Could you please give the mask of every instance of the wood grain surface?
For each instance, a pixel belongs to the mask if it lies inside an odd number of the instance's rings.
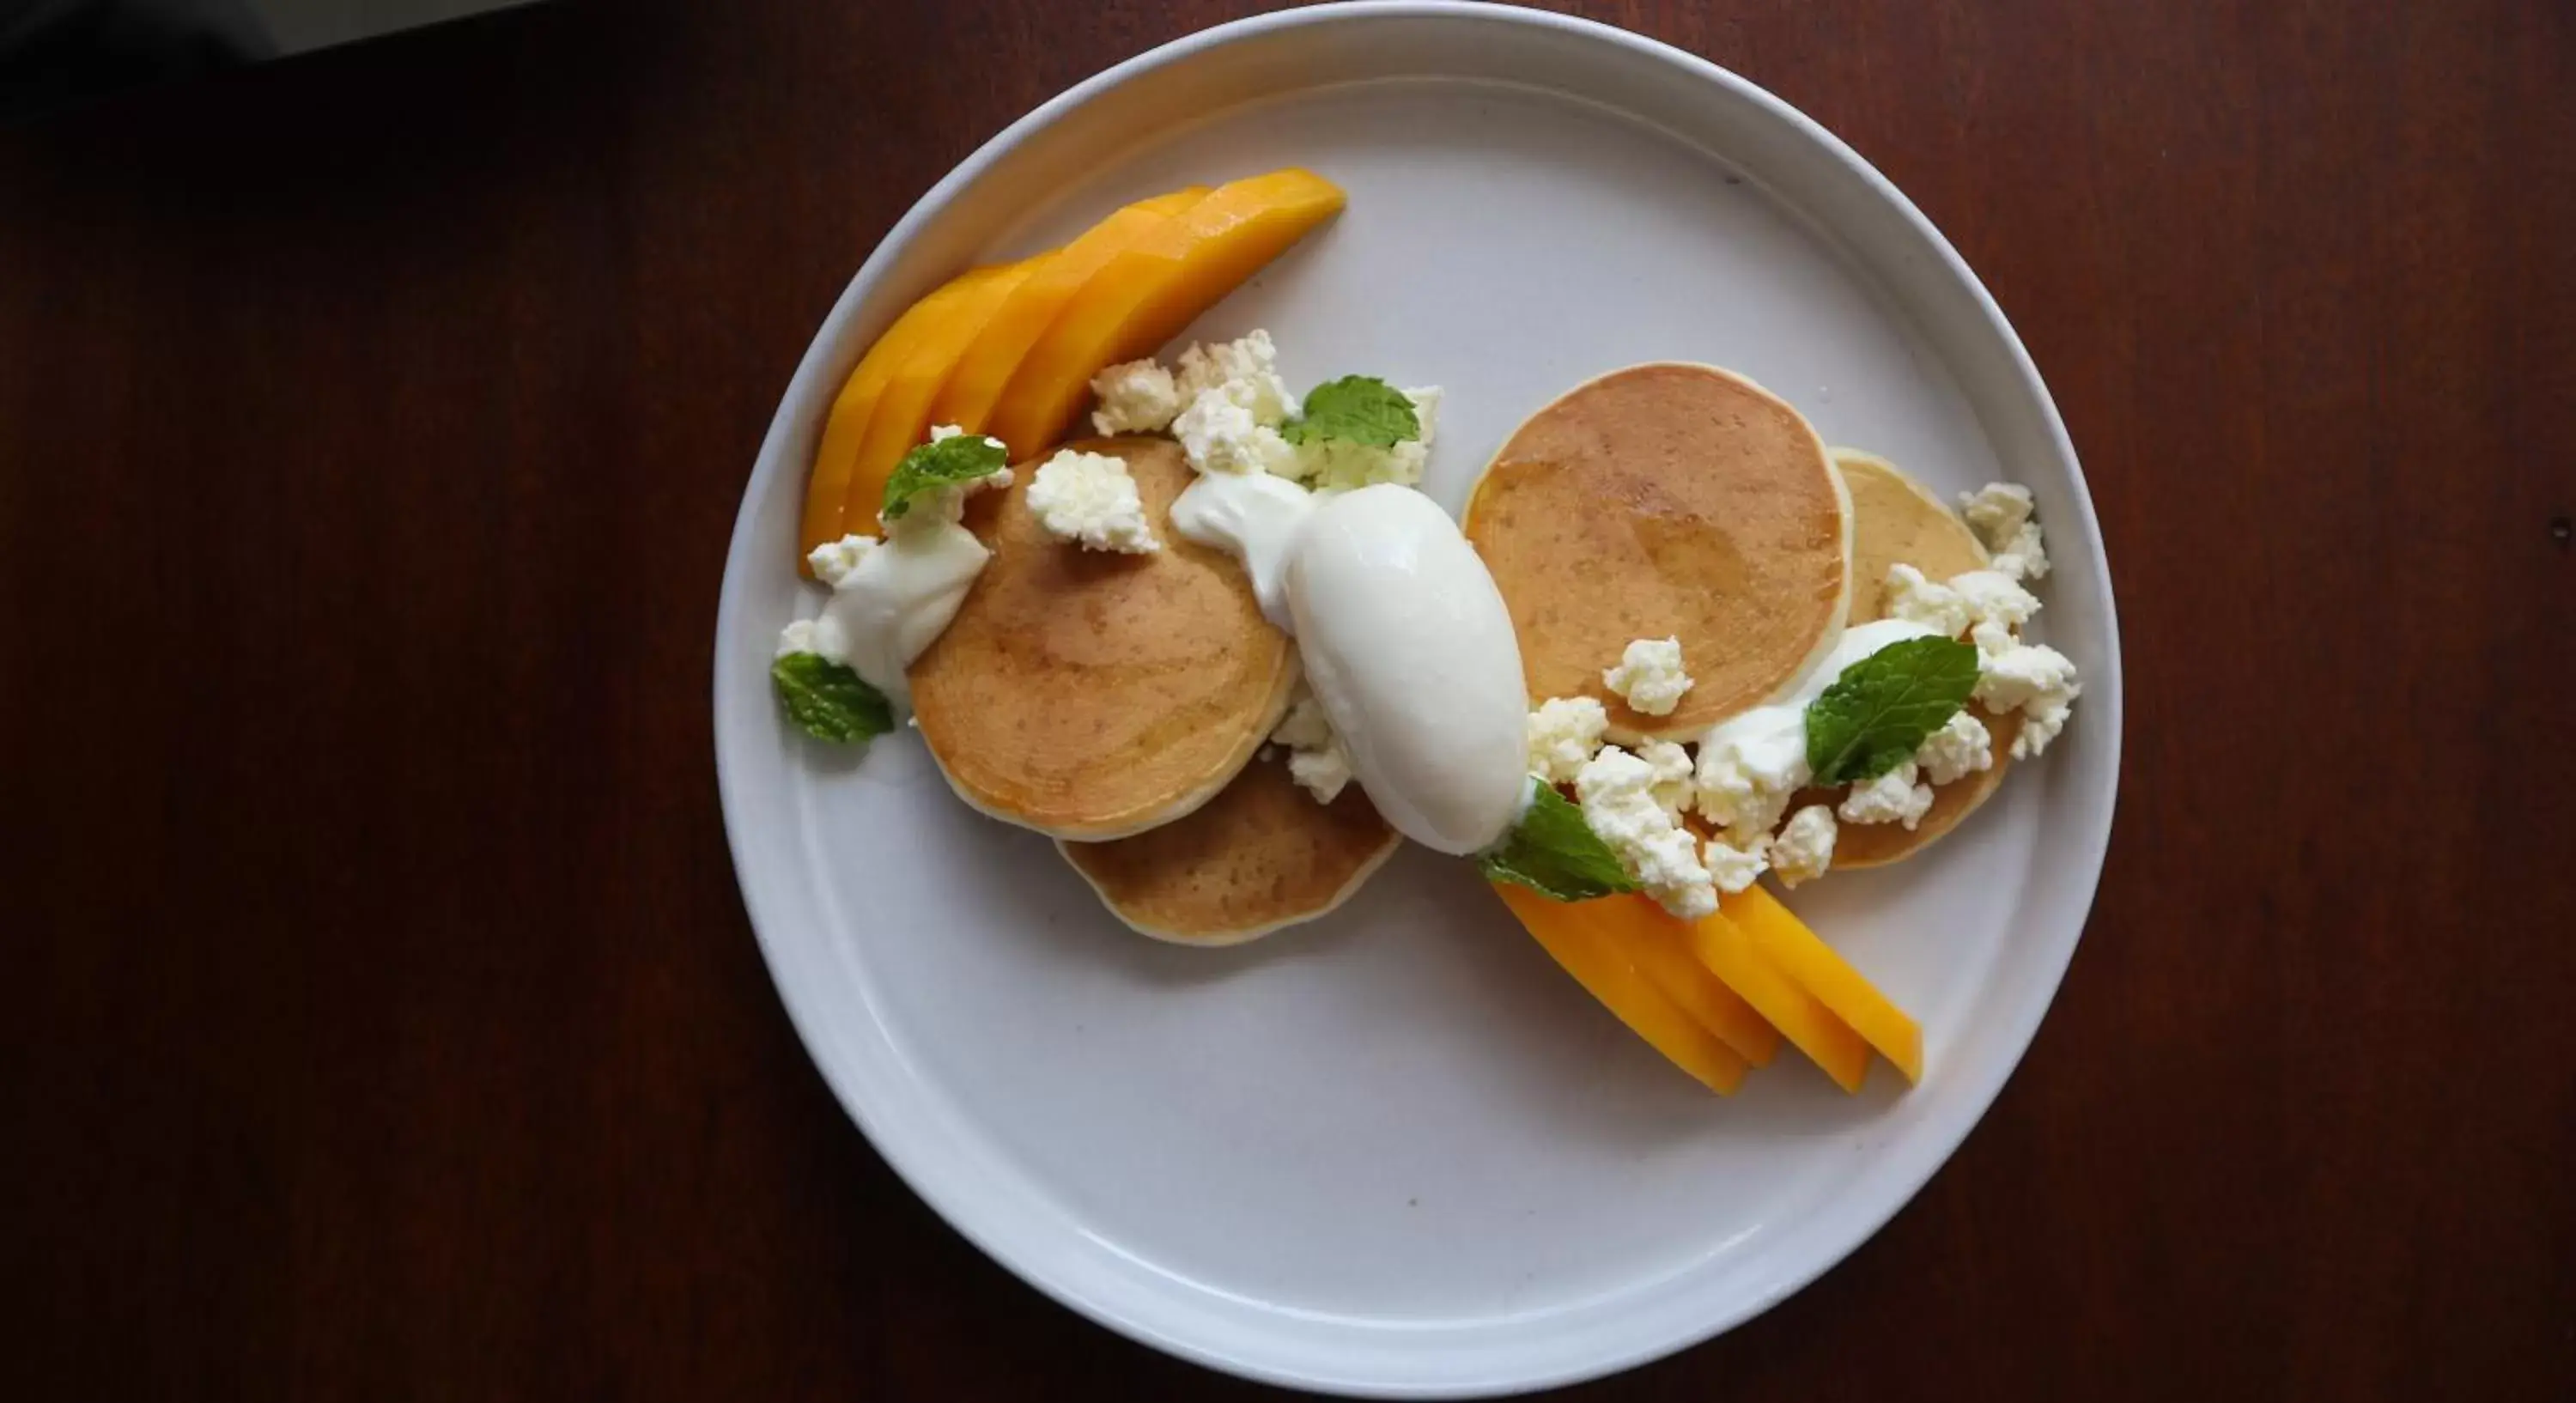
[[[1249,4],[636,0],[557,4],[132,97],[0,133],[0,1396],[15,1399],[1239,1398],[1264,1392],[1155,1355],[1053,1306],[954,1236],[878,1161],[810,1068],[767,981],[733,884],[710,765],[708,671],[720,558],[757,440],[812,329],[877,237],[949,166],[1019,113],[1099,68]],[[2304,0],[1716,0],[1579,6],[1742,71],[1832,127],[1911,194],[1984,276],[2049,379],[2089,472],[2120,593],[2132,716],[2118,830],[2088,935],[2031,1054],[1961,1153],[1890,1227],[1809,1291],[1710,1346],[1578,1392],[1597,1399],[2564,1399],[2576,1396],[2576,682],[2568,512],[2576,508],[2576,9],[2558,0],[2393,5]]]

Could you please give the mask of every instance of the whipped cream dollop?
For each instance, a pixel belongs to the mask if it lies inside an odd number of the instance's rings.
[[[782,635],[781,652],[811,652],[848,666],[864,681],[891,700],[908,705],[907,669],[949,627],[973,584],[991,559],[991,552],[962,522],[965,498],[973,492],[1005,489],[1014,481],[1011,470],[1002,467],[980,478],[923,492],[900,520],[879,522],[883,537],[852,534],[816,547],[807,557],[817,579],[833,591],[818,617],[792,623]],[[959,435],[955,425],[933,428],[931,443]]]
[[[1265,472],[1203,473],[1174,500],[1169,512],[1173,529],[1188,540],[1229,552],[1245,567],[1266,619],[1284,631],[1295,631],[1286,596],[1287,561],[1316,502],[1315,495],[1288,479]]]

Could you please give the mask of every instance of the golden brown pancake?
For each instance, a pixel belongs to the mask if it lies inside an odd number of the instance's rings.
[[[1357,890],[1402,841],[1380,817],[1356,783],[1348,784],[1330,805],[1318,804],[1291,779],[1283,757],[1249,764],[1219,795],[1185,818],[1130,837],[1103,843],[1060,842],[1058,848],[1122,921],[1148,936],[1188,944],[1231,945],[1326,914]]]
[[[1883,618],[1886,581],[1890,567],[1900,563],[1912,566],[1934,582],[1962,573],[1990,568],[1988,553],[1955,511],[1884,458],[1855,449],[1834,448],[1831,458],[1844,479],[1854,512],[1853,575],[1849,620],[1853,625]]]
[[[1844,477],[1854,509],[1852,625],[1884,618],[1885,580],[1891,565],[1907,563],[1935,582],[1990,565],[1986,551],[1954,510],[1884,459],[1857,450],[1833,449],[1834,464]],[[1833,868],[1865,868],[1889,864],[1914,854],[1947,833],[1992,795],[2010,761],[2010,747],[2022,724],[2019,712],[2000,717],[1972,706],[1993,737],[1993,767],[1934,787],[1934,804],[1911,831],[1898,824],[1840,824],[1832,861]],[[1790,813],[1811,803],[1840,804],[1848,788],[1806,790],[1794,798]]]
[[[1211,799],[1243,768],[1280,718],[1299,670],[1290,640],[1262,617],[1249,580],[1231,556],[1185,540],[1169,525],[1169,507],[1192,477],[1180,448],[1167,440],[1120,438],[1072,446],[1124,458],[1163,546],[1156,553],[1131,555],[1086,550],[1047,535],[1024,501],[1035,465],[1023,465],[999,501],[979,500],[968,522],[995,553],[948,628],[908,673],[919,730],[952,785],[969,804],[992,816],[1062,838],[1096,841],[1127,836],[1183,816]]]
[[[1494,458],[1467,504],[1463,529],[1488,565],[1511,611],[1532,700],[1590,694],[1606,706],[1613,738],[1694,739],[1709,726],[1782,693],[1839,639],[1851,584],[1851,510],[1819,438],[1792,406],[1740,376],[1706,366],[1658,362],[1619,370],[1575,388],[1524,422]],[[1669,716],[1635,713],[1604,686],[1602,676],[1633,639],[1678,637],[1694,685]]]

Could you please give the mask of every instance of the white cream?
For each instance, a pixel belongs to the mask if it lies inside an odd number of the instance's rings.
[[[1264,615],[1282,631],[1295,631],[1285,592],[1288,561],[1316,499],[1293,481],[1265,473],[1203,473],[1177,497],[1169,511],[1173,528],[1190,541],[1231,552],[1243,565],[1252,581]]]
[[[865,553],[838,583],[816,626],[817,635],[835,642],[843,660],[865,681],[891,698],[909,703],[906,669],[950,624],[973,583],[990,559],[990,552],[969,530],[952,522],[927,521],[900,525],[883,543]]]
[[[1484,565],[1447,514],[1432,500],[1411,488],[1379,484],[1315,502],[1286,550],[1285,595],[1308,679],[1350,757],[1353,771],[1383,818],[1408,837],[1438,851],[1464,855],[1488,847],[1514,823],[1527,797],[1524,683],[1517,641],[1504,601]]]

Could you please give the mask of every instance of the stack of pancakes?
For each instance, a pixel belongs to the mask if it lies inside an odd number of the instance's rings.
[[[1072,446],[1123,458],[1163,545],[1156,553],[1128,555],[1083,550],[1047,535],[1022,499],[1034,473],[1023,469],[1007,492],[978,497],[967,521],[994,555],[948,629],[908,673],[918,727],[956,793],[982,813],[1048,834],[1119,918],[1144,934],[1185,943],[1229,944],[1325,914],[1349,897],[1399,843],[1354,783],[1326,806],[1292,783],[1282,754],[1262,754],[1288,703],[1300,670],[1293,642],[1263,617],[1248,576],[1228,554],[1187,541],[1170,526],[1169,508],[1193,475],[1178,445],[1162,439],[1116,438]]]
[[[1073,445],[1123,458],[1164,546],[1144,556],[1084,551],[1048,536],[1022,500],[1034,472],[974,501],[967,521],[994,555],[951,625],[909,673],[920,733],[955,791],[982,813],[1047,834],[1121,920],[1149,936],[1198,945],[1235,943],[1326,914],[1359,888],[1401,841],[1354,782],[1326,805],[1296,787],[1270,737],[1300,674],[1295,644],[1264,618],[1247,575],[1229,555],[1181,538],[1168,513],[1193,474],[1177,444],[1131,436]],[[1711,725],[1787,694],[1853,624],[1881,617],[1888,566],[1906,562],[1935,580],[1987,566],[1986,552],[1957,515],[1881,458],[1826,447],[1796,409],[1742,377],[1708,366],[1662,363],[1631,367],[1579,386],[1524,423],[1491,463],[1470,499],[1464,526],[1512,611],[1532,701],[1588,694],[1606,706],[1612,739],[1696,741]],[[1949,831],[1995,789],[2017,724],[1988,714],[1996,764],[1943,787],[1918,827],[1845,825],[1833,865],[1861,868],[1901,860]],[[1604,687],[1603,674],[1633,638],[1678,638],[1695,684],[1670,715],[1642,715]],[[1792,805],[1840,802],[1840,791],[1813,790]]]
[[[1827,447],[1795,408],[1745,378],[1710,366],[1658,362],[1617,371],[1575,388],[1526,421],[1497,454],[1469,500],[1464,529],[1491,569],[1514,618],[1532,700],[1590,695],[1604,704],[1613,741],[1697,741],[1713,724],[1785,696],[1837,642],[1843,627],[1881,618],[1889,566],[1908,563],[1935,580],[1987,566],[1986,552],[1960,517],[1882,458]],[[1917,826],[1844,824],[1833,856],[1836,868],[1880,866],[1922,850],[1984,801],[2001,777],[2018,720],[1979,713],[1993,734],[1995,766],[1936,788],[1934,807]],[[1669,716],[1638,714],[1602,681],[1631,639],[1676,637],[1694,685]],[[1802,792],[1790,807],[1841,801],[1843,789]]]

